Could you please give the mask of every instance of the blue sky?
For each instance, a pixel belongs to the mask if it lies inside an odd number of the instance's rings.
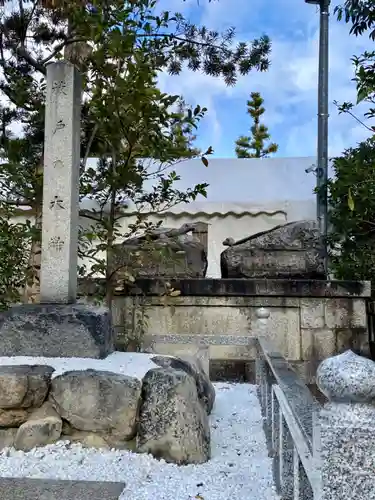
[[[183,95],[187,102],[193,105],[197,103],[208,108],[207,116],[198,131],[198,144],[202,149],[211,145],[215,151],[215,157],[234,157],[234,142],[239,135],[248,133],[251,123],[246,111],[246,102],[251,91],[260,91],[265,101],[266,113],[263,120],[269,127],[272,139],[279,144],[278,156],[314,156],[316,152],[317,77],[318,57],[319,13],[317,6],[306,4],[304,0],[215,0],[210,3],[206,0],[159,0],[160,8],[184,13],[188,18],[211,29],[222,30],[235,25],[238,40],[249,41],[263,34],[269,35],[273,45],[270,71],[263,73],[253,72],[239,80],[234,88],[227,88],[222,80],[187,71],[179,76],[160,75],[160,84],[164,91]],[[375,45],[365,36],[359,37],[349,36],[349,27],[330,16],[330,107],[329,152],[331,156],[338,155],[346,148],[355,144],[367,136],[366,129],[349,116],[339,115],[333,103],[334,99],[341,102],[355,99],[355,86],[353,82],[353,69],[350,58]],[[332,12],[335,5],[340,2],[336,0],[331,5]]]

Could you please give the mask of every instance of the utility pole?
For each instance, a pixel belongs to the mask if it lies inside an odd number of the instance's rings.
[[[320,11],[320,28],[319,51],[318,90],[318,127],[317,150],[317,168],[316,172],[317,182],[317,218],[324,249],[324,264],[326,277],[328,274],[328,257],[327,246],[328,224],[328,201],[327,192],[328,170],[328,94],[329,38],[329,10],[330,0],[305,0],[305,3],[319,5]]]

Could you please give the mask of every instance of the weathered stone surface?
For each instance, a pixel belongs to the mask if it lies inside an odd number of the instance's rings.
[[[197,237],[187,233],[194,230],[194,224],[185,224],[180,229],[160,228],[151,232],[146,236],[128,239],[124,243],[115,246],[113,261],[110,265],[117,270],[117,275],[120,279],[124,273],[132,269],[132,274],[138,277],[162,276],[170,278],[183,277],[205,277],[207,269],[207,249]]]
[[[375,463],[375,437],[374,433],[375,407],[374,402],[364,402],[364,393],[360,402],[346,402],[342,399],[326,402],[320,412],[318,417],[319,435],[317,443],[320,449],[321,496],[321,500],[339,500],[343,499],[364,500],[375,499],[374,467]],[[354,385],[357,371],[352,373]],[[352,377],[347,376],[347,381]]]
[[[125,483],[76,481],[40,479],[18,478],[0,478],[0,498],[6,500],[118,500],[125,487]]]
[[[109,449],[109,447],[105,439],[97,434],[89,433],[81,440],[80,441],[84,447],[100,449]]]
[[[206,462],[210,457],[210,431],[208,417],[198,397],[195,379],[183,371],[179,371],[166,368],[156,368],[148,371],[143,380],[142,401],[139,417],[137,439],[137,451],[150,453],[155,457],[179,464],[200,463]]]
[[[135,378],[105,371],[85,370],[67,372],[53,379],[49,398],[62,418],[66,419],[72,427],[78,430],[90,431],[94,432],[99,431],[111,432],[125,439],[132,439],[136,431],[136,419],[141,393],[141,381]]]
[[[151,359],[157,365],[164,368],[170,368],[183,371],[195,379],[198,396],[203,405],[206,410],[207,414],[211,414],[215,399],[215,389],[208,376],[203,369],[199,360],[193,356],[183,355],[179,355],[178,357],[166,356],[156,356]]]
[[[54,443],[60,438],[62,430],[62,420],[49,402],[46,402],[42,407],[34,411],[26,422],[19,427],[15,438],[14,447],[19,450],[28,451],[36,447]]]
[[[49,366],[37,365],[32,366],[26,365],[19,365],[15,366],[0,366],[0,409],[20,409],[34,407],[40,407],[46,398],[54,368]]]
[[[318,367],[316,377],[316,382],[321,392],[326,395],[329,400],[335,402],[358,403],[373,403],[375,400],[375,362],[369,359],[359,356],[350,350],[344,353],[324,360]]]
[[[82,76],[73,63],[63,60],[46,65],[45,133],[43,156],[43,183],[42,242],[40,280],[40,301],[46,303],[73,303],[77,295],[77,275],[79,216],[79,200],[80,126],[82,83]]]
[[[48,304],[29,304],[11,307],[8,311],[0,313],[0,356],[36,356],[59,357],[80,357],[103,358],[113,351],[113,330],[109,310],[103,307],[97,307],[81,304],[68,305]]]
[[[24,409],[10,409],[6,410],[0,410],[0,427],[7,427],[5,428],[17,427],[26,422],[28,416],[28,412]]]
[[[1,450],[7,447],[13,447],[14,445],[15,437],[19,428],[15,428],[0,429],[0,450]]]
[[[315,221],[298,221],[279,226],[267,231],[253,235],[237,242],[226,240],[222,243],[230,247],[221,253],[221,268],[222,278],[275,278],[280,279],[284,278],[299,279],[324,279],[324,273],[323,256],[318,227]]]

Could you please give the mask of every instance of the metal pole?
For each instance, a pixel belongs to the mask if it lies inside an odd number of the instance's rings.
[[[325,274],[328,276],[328,255],[327,251],[328,215],[327,185],[328,177],[328,78],[329,46],[329,8],[330,0],[320,0],[320,30],[319,53],[318,103],[318,133],[317,156],[317,217],[321,236],[323,241]]]

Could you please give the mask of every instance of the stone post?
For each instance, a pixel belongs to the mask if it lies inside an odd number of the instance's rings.
[[[82,90],[81,77],[77,69],[70,63],[64,61],[51,64],[47,66],[47,90],[45,118],[44,170],[43,193],[42,244],[40,282],[40,303],[66,304],[75,302],[77,293],[77,262],[79,215],[79,179],[80,157],[80,128],[81,94]]]
[[[261,404],[263,415],[266,421],[267,428],[270,428],[272,415],[271,416],[272,398],[272,385],[270,382],[270,375],[267,362],[259,354],[256,359],[256,383],[258,387],[258,394]],[[261,307],[256,310],[256,323],[255,327],[252,331],[253,335],[258,337],[267,338],[268,322],[270,314],[270,310],[263,307]]]
[[[329,358],[322,362],[317,371],[317,385],[330,401],[324,405],[319,417],[320,437],[321,495],[319,500],[375,500],[375,363],[369,359],[356,355],[352,351],[348,351],[343,354]]]
[[[76,303],[77,287],[77,263],[79,212],[80,127],[81,89],[81,80],[78,70],[71,64],[65,61],[51,64],[47,68],[47,90],[45,132],[43,204],[41,272],[41,303],[15,306],[4,312],[0,312],[0,356],[86,357],[104,358],[114,350],[114,334],[110,311],[105,307],[97,307]]]
[[[263,409],[267,407],[267,387],[267,372],[266,374],[267,367],[267,363],[257,355],[256,364],[256,384],[260,387],[261,391],[262,399],[261,401]],[[254,337],[258,337],[267,338],[268,321],[270,314],[270,310],[263,307],[256,309],[256,319],[255,328],[252,329],[252,333]]]

